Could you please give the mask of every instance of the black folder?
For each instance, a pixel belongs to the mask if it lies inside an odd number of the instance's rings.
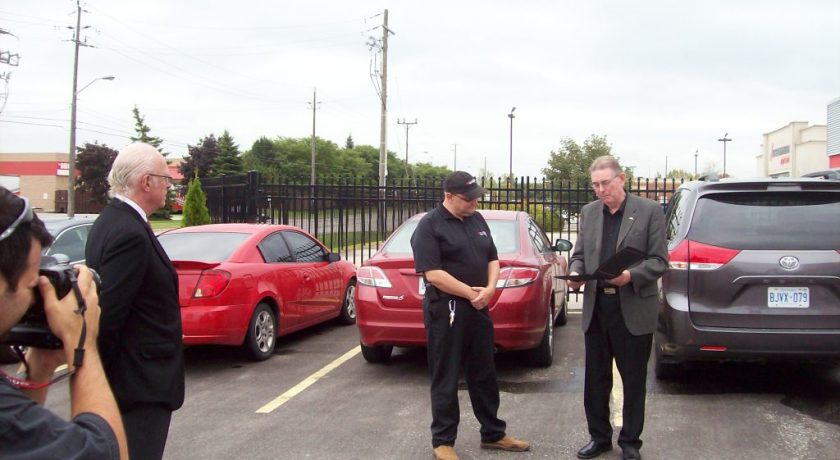
[[[643,260],[646,254],[638,249],[631,247],[624,247],[609,259],[599,266],[595,272],[590,274],[566,275],[558,275],[556,278],[572,281],[585,281],[597,279],[609,280],[620,275],[622,271]]]

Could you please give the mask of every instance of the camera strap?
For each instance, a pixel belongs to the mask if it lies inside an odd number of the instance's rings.
[[[69,276],[72,288],[78,303],[78,308],[75,312],[82,316],[82,327],[78,344],[74,351],[74,360],[73,364],[74,370],[77,369],[83,365],[85,351],[84,346],[86,338],[86,323],[85,314],[87,307],[84,299],[78,285],[78,279],[74,270],[70,270]]]

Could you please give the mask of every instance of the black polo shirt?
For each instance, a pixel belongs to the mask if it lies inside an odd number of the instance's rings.
[[[615,255],[619,232],[627,199],[625,198],[619,208],[614,214],[610,212],[609,206],[603,205],[602,241],[599,262],[601,264]],[[610,285],[604,280],[599,280],[598,285]]]
[[[492,261],[498,260],[498,254],[488,226],[482,215],[477,212],[461,220],[454,216],[440,203],[435,209],[427,213],[420,221],[411,239],[416,272],[420,273],[437,269],[443,270],[467,285],[481,287],[486,286],[488,279],[487,265]]]

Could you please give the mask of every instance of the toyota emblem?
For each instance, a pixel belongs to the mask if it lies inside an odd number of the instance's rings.
[[[798,268],[800,264],[798,259],[793,256],[784,256],[779,260],[779,264],[783,269],[788,270],[794,270]]]

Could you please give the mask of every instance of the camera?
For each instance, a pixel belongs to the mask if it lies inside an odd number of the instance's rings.
[[[0,343],[8,345],[48,349],[63,349],[62,341],[52,333],[49,327],[40,290],[37,286],[34,290],[34,302],[18,323],[0,338]],[[74,268],[69,266],[67,262],[50,256],[43,256],[38,274],[46,277],[55,289],[57,298],[61,299],[72,292],[72,280],[76,275]],[[100,276],[90,268],[97,290],[101,283]]]

